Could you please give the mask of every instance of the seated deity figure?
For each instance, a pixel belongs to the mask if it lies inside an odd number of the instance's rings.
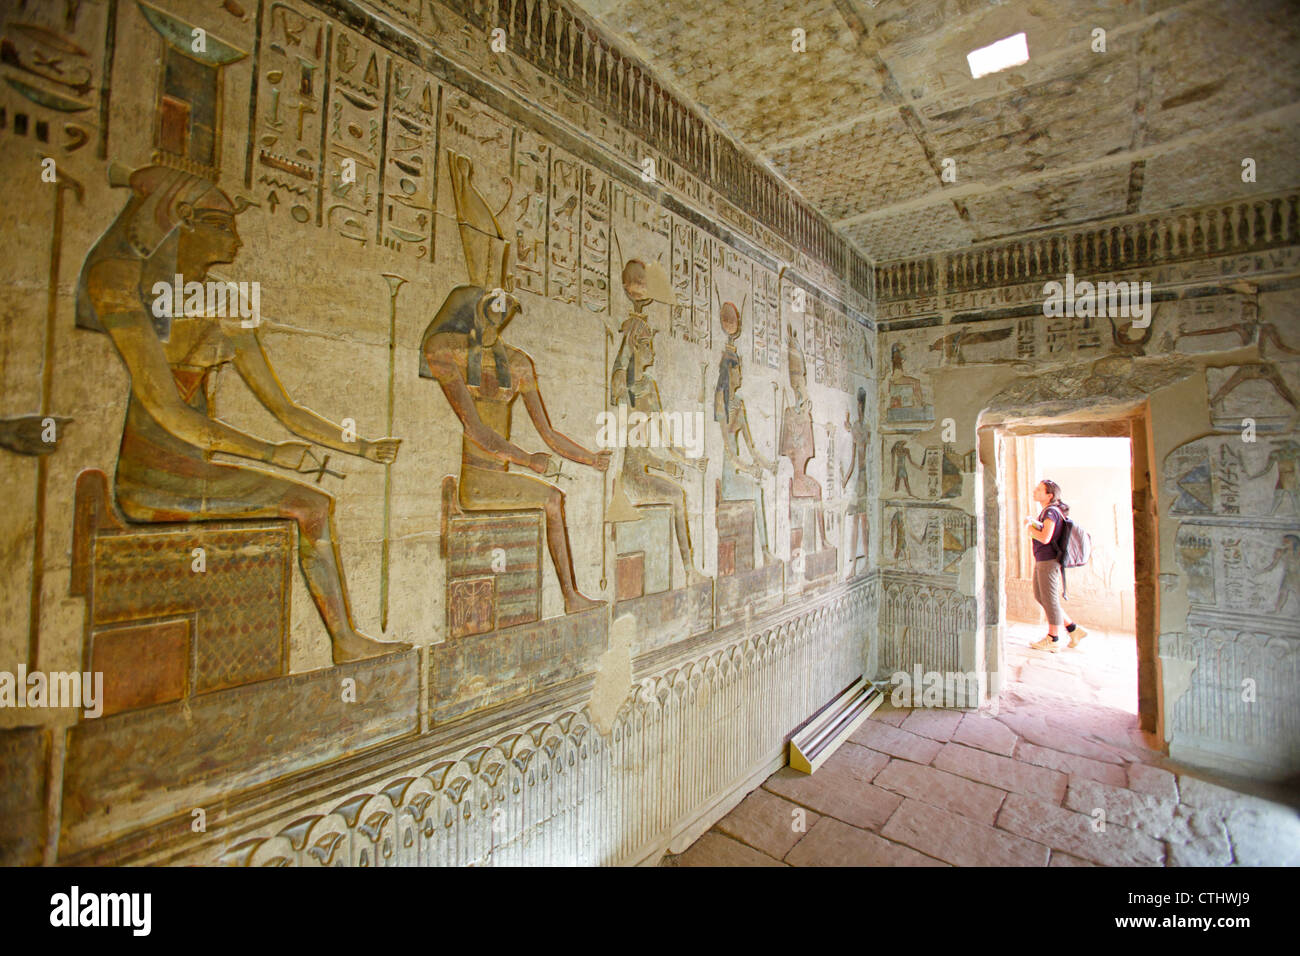
[[[435,379],[463,427],[461,467],[458,483],[459,505],[467,511],[544,511],[547,544],[568,614],[603,605],[578,591],[565,515],[565,495],[551,482],[509,470],[511,465],[543,475],[558,474],[550,454],[526,452],[511,440],[512,406],[518,396],[542,440],[561,457],[605,471],[609,466],[610,451],[591,452],[555,429],[548,417],[532,359],[524,352],[505,343],[501,334],[514,317],[522,313],[509,270],[510,247],[496,219],[474,183],[471,161],[448,151],[453,193],[471,284],[453,287],[426,330],[421,343],[420,376]],[[500,285],[488,287],[495,276]],[[500,273],[492,272],[499,261]]]
[[[777,560],[772,552],[766,524],[765,497],[762,481],[764,472],[775,473],[775,463],[762,456],[756,449],[749,426],[745,404],[739,393],[743,380],[740,358],[735,344],[741,332],[741,313],[731,301],[721,306],[720,325],[728,337],[720,361],[714,401],[714,417],[723,427],[723,459],[720,484],[722,497],[727,500],[753,500],[757,538],[761,545],[765,565]],[[751,463],[747,464],[741,459],[739,446],[741,437],[748,448]]]
[[[650,326],[644,310],[652,301],[663,301],[647,293],[647,266],[634,258],[626,264],[622,274],[624,290],[633,303],[633,309],[621,327],[622,339],[611,376],[610,401],[613,406],[627,405],[629,409],[656,417],[663,411],[657,382],[653,372],[655,331]],[[623,454],[620,485],[633,505],[666,504],[672,506],[674,532],[689,586],[707,579],[696,569],[687,518],[685,491],[679,483],[686,467],[703,470],[705,459],[690,460],[671,444],[663,441],[663,449],[629,444]],[[664,276],[662,296],[672,295]]]
[[[211,181],[184,171],[154,164],[127,175],[114,166],[111,182],[132,189],[125,207],[86,256],[77,291],[77,326],[108,334],[130,375],[130,390],[114,480],[115,500],[126,519],[138,523],[276,518],[291,519],[297,524],[299,561],[307,586],[331,639],[335,663],[408,649],[410,644],[376,640],[358,632],[353,619],[338,546],[333,497],[307,484],[263,469],[212,461],[217,452],[293,471],[316,472],[310,443],[386,465],[395,459],[400,440],[389,437],[367,441],[296,403],[285,391],[260,340],[260,324],[236,316],[210,316],[201,308],[156,308],[155,284],[206,282],[211,266],[233,262],[241,245],[234,218],[241,209]],[[256,397],[286,428],[306,441],[265,441],[215,418],[211,403],[216,369],[231,365]]]

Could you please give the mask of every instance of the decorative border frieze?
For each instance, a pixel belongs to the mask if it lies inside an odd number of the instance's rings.
[[[1052,231],[1006,241],[984,243],[967,249],[876,265],[877,316],[880,320],[954,311],[1006,307],[1042,300],[1042,285],[1072,272],[1075,276],[1116,275],[1141,269],[1153,287],[1260,273],[1293,271],[1300,263],[1300,241],[1300,194],[1293,192],[1152,215],[1118,218],[1102,225]]]
[[[1300,770],[1300,699],[1294,691],[1300,683],[1300,643],[1292,637],[1226,626],[1198,626],[1189,619],[1187,632],[1167,633],[1160,636],[1159,651],[1161,659],[1195,663],[1185,692],[1166,706],[1172,745],[1185,741],[1192,746],[1209,744],[1221,751],[1249,755],[1274,772]]]
[[[718,645],[636,678],[607,735],[599,733],[583,700],[570,700],[557,711],[483,730],[449,748],[373,771],[341,800],[331,780],[322,782],[314,799],[311,780],[300,781],[282,794],[285,816],[277,821],[273,807],[258,814],[263,823],[224,821],[227,838],[210,832],[205,840],[155,847],[134,862],[304,866],[495,865],[577,865],[639,862],[664,851],[671,839],[740,784],[771,764],[793,730],[863,671],[876,610],[876,580],[868,575],[791,615],[788,608],[756,621],[752,629],[736,627]]]
[[[924,670],[940,672],[956,672],[960,670],[959,640],[962,633],[975,631],[977,613],[975,596],[963,594],[951,585],[922,575],[886,571],[880,572],[878,675],[919,666]]]
[[[664,160],[691,176],[843,280],[855,292],[870,302],[874,277],[872,266],[827,220],[702,115],[663,87],[646,64],[622,50],[614,38],[563,0],[437,0],[485,38],[493,28],[504,28],[507,51],[558,83],[565,90],[646,143]],[[365,28],[368,11],[417,31],[424,14],[422,3],[415,12],[385,0],[310,0],[340,20]]]

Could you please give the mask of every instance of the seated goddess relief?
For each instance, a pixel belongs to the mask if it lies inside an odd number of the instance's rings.
[[[124,175],[114,172],[114,185],[129,185],[132,197],[85,258],[77,292],[77,325],[108,334],[130,375],[131,387],[114,480],[115,500],[127,520],[138,523],[279,518],[297,523],[300,569],[330,637],[335,664],[408,649],[410,644],[376,640],[358,631],[352,617],[330,495],[303,482],[260,468],[213,462],[217,452],[292,471],[319,472],[310,453],[311,443],[379,463],[393,462],[400,444],[397,438],[364,439],[293,401],[282,385],[260,341],[260,325],[227,316],[155,314],[153,289],[156,283],[206,282],[211,266],[233,262],[241,246],[234,217],[242,210],[209,179],[157,164]],[[303,441],[266,442],[213,416],[209,399],[215,370],[229,364],[272,415]]]

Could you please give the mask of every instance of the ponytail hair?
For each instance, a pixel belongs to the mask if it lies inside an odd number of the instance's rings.
[[[1061,490],[1059,484],[1052,480],[1048,479],[1043,479],[1041,483],[1052,499],[1047,506],[1050,507],[1055,506],[1060,510],[1063,516],[1068,516],[1069,510],[1069,505],[1064,502],[1060,497]]]

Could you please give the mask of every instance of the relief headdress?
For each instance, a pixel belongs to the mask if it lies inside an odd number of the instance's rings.
[[[141,305],[145,304],[155,281],[173,282],[177,267],[176,262],[178,227],[191,215],[237,215],[250,205],[246,200],[234,200],[207,178],[169,166],[151,165],[132,171],[114,163],[108,171],[110,185],[120,188],[129,186],[131,193],[126,205],[86,256],[78,283],[76,309],[77,327],[101,332],[106,331],[92,304],[87,286],[87,274],[94,265],[105,259],[137,259],[145,263],[140,283]],[[152,315],[155,329],[162,341],[169,339],[171,317]]]
[[[473,182],[473,165],[470,159],[449,149],[447,154],[454,202],[470,284],[456,287],[450,292],[424,333],[419,363],[419,375],[426,378],[435,377],[428,366],[423,347],[429,338],[441,332],[467,335],[467,384],[474,387],[481,386],[483,334],[489,325],[503,326],[522,308],[512,293],[514,284],[510,269],[510,243],[506,240],[495,215]],[[491,348],[498,386],[509,388],[511,381],[508,357],[504,343],[498,338]],[[500,313],[495,324],[488,314],[489,310]]]
[[[466,379],[468,386],[479,387],[482,383],[483,331],[491,321],[486,313],[490,309],[504,308],[501,326],[522,309],[514,296],[485,289],[479,286],[463,285],[452,289],[423,335],[419,361],[419,375],[424,378],[435,378],[428,364],[424,346],[431,337],[444,333],[458,334],[467,336],[467,356]],[[496,371],[496,380],[499,387],[508,388],[511,382],[508,356],[504,342],[498,337],[491,349]]]
[[[505,237],[497,217],[473,181],[474,169],[471,159],[448,149],[448,158],[453,198],[470,283],[485,289],[498,288],[507,292],[513,292],[514,283],[511,271],[511,243]],[[508,197],[502,209],[510,202]]]
[[[648,345],[652,346],[657,330],[651,329],[643,310],[652,302],[672,304],[672,290],[667,275],[657,261],[648,263],[634,258],[624,264],[621,274],[623,289],[633,305],[633,312],[623,323],[620,331],[623,336],[611,375],[611,382],[621,373],[625,374],[629,397],[633,395],[637,372],[635,358],[636,352]]]

